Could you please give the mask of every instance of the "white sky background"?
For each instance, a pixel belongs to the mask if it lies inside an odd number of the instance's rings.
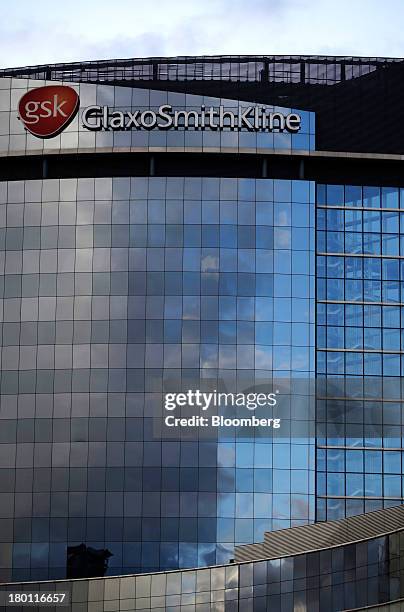
[[[0,0],[0,68],[73,61],[131,57],[232,54],[312,54],[404,57],[404,0],[146,0]]]

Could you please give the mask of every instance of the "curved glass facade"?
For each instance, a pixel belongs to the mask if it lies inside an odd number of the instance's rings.
[[[47,583],[0,587],[0,600],[3,604],[9,593],[35,592],[40,593],[65,592],[71,604],[63,609],[73,611],[106,609],[112,612],[122,610],[208,612],[287,612],[302,610],[309,612],[351,610],[395,600],[403,595],[401,563],[404,540],[402,531],[389,535],[328,550],[324,550],[277,559],[187,571],[67,582]],[[5,612],[9,607],[0,605],[0,610]]]
[[[0,155],[4,162],[0,187],[0,582],[37,581],[175,570],[173,574],[122,579],[129,593],[135,581],[144,609],[181,606],[190,610],[213,604],[215,609],[336,608],[343,599],[346,607],[382,601],[385,594],[399,596],[396,577],[389,574],[398,558],[394,536],[318,554],[208,570],[206,566],[230,563],[236,546],[265,540],[265,532],[358,514],[404,501],[402,424],[403,326],[403,189],[396,158],[377,161],[372,154],[353,165],[348,153],[332,156],[315,150],[315,116],[307,110],[293,110],[290,90],[283,107],[256,101],[270,76],[271,65],[265,60],[257,89],[244,82],[250,102],[243,102],[240,83],[231,91],[212,82],[205,96],[182,80],[176,92],[86,82],[67,84],[10,76],[0,79]],[[168,436],[156,431],[156,408],[162,410],[164,394],[178,380],[182,391],[192,389],[256,390],[281,379],[295,385],[280,409],[286,434],[218,431],[215,436]],[[380,75],[378,60],[348,74],[348,64],[324,61],[326,82],[353,81]],[[323,114],[319,124],[333,133],[331,149],[356,137],[353,131],[336,129],[336,114],[326,128]],[[310,89],[315,63],[301,58],[295,83]],[[91,583],[107,601],[116,600],[119,578]],[[316,378],[316,415],[305,413],[311,380]],[[77,587],[77,604],[86,602],[85,583]],[[158,61],[152,65],[153,88],[159,80]],[[76,99],[67,117],[61,109]],[[306,385],[307,393],[297,393],[297,383]],[[177,569],[206,568],[180,574]]]
[[[150,406],[169,374],[225,379],[230,384],[280,377],[310,377],[314,367],[313,313],[314,295],[314,185],[304,181],[202,178],[150,178],[48,180],[1,183],[2,358],[0,452],[0,508],[1,576],[4,581],[65,577],[67,548],[84,545],[111,551],[108,574],[213,564],[230,560],[234,544],[260,541],[266,531],[314,520],[314,439],[257,440],[177,441],[154,439]]]

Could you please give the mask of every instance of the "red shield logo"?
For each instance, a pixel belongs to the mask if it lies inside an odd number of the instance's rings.
[[[52,85],[37,88],[29,91],[23,95],[19,102],[18,108],[19,116],[25,127],[32,134],[40,138],[50,138],[55,136],[61,132],[72,120],[76,114],[79,106],[79,97],[76,91],[68,86]]]

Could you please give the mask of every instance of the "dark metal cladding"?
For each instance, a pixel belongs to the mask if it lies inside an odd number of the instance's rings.
[[[377,58],[314,56],[279,56],[210,56],[107,60],[61,64],[53,64],[0,70],[0,77],[10,77],[108,84],[135,87],[143,87],[255,101],[313,111],[317,113],[317,127],[316,146],[317,150],[371,153],[404,153],[404,122],[400,121],[404,88],[404,58]]]

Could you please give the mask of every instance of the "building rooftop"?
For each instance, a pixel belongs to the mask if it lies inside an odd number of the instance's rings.
[[[115,59],[0,69],[0,77],[8,77],[138,87],[258,102],[316,112],[317,123],[316,146],[317,150],[368,153],[404,154],[404,123],[396,119],[401,116],[404,93],[404,58],[273,55],[261,56],[189,56]]]

